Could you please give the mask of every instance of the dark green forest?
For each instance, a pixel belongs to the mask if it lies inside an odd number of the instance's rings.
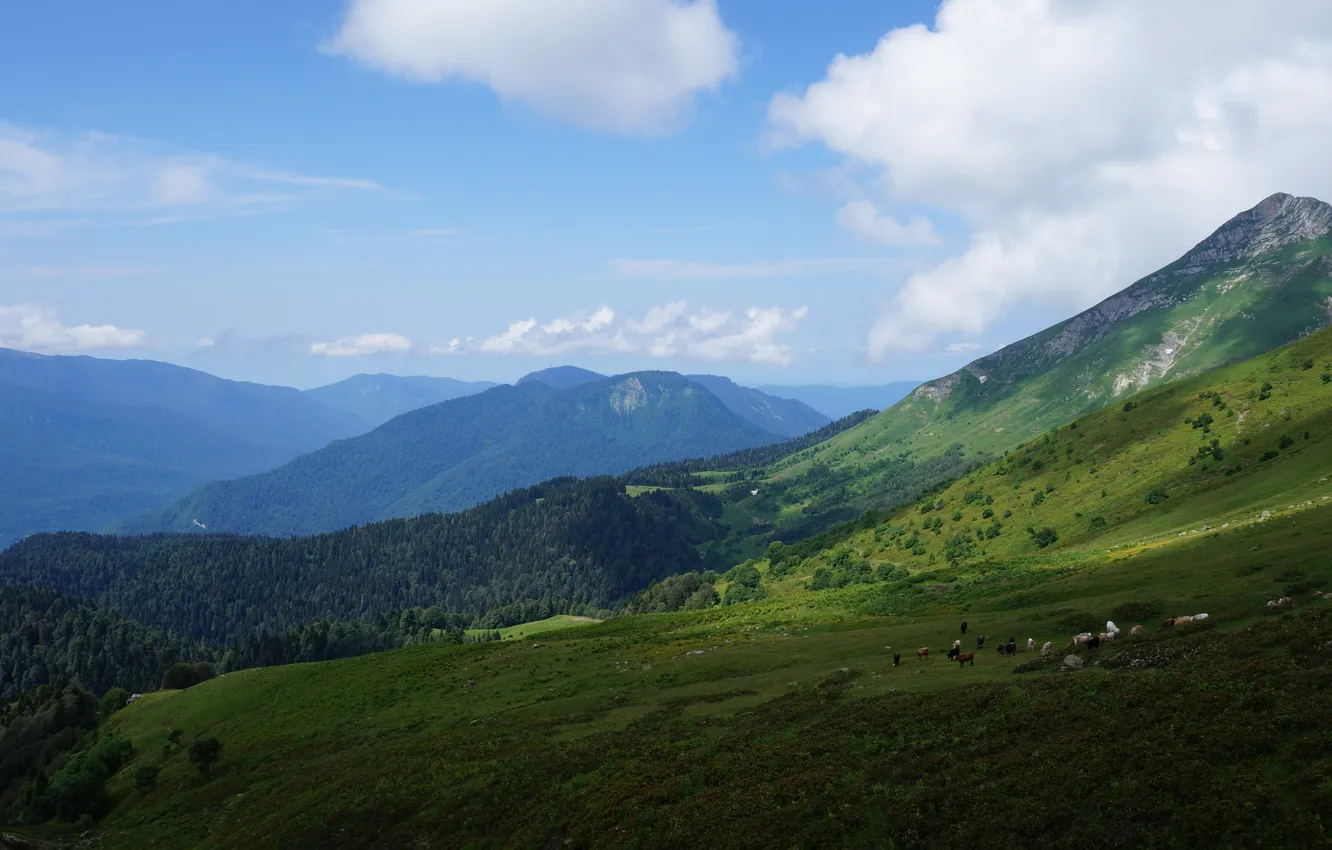
[[[490,627],[510,624],[485,615],[508,607],[519,617],[527,600],[560,614],[613,608],[655,579],[701,567],[697,544],[718,534],[711,519],[721,513],[720,501],[701,493],[658,491],[630,499],[619,482],[605,477],[585,480],[561,479],[504,496],[466,512],[390,521],[307,538],[283,539],[221,535],[165,535],[121,537],[71,533],[33,536],[0,554],[0,582],[49,588],[98,601],[108,609],[216,646],[322,618],[350,620],[413,607],[437,607]]]

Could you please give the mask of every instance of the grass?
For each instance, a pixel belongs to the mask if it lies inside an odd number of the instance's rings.
[[[567,615],[556,615],[549,618],[494,630],[475,629],[465,631],[470,637],[479,637],[497,632],[503,640],[522,638],[544,633],[595,624],[602,621],[593,618]]]
[[[115,778],[116,809],[101,825],[106,847],[431,846],[532,847],[556,838],[573,846],[953,846],[1039,831],[1050,846],[1084,846],[1099,829],[1114,828],[1121,843],[1161,847],[1268,843],[1311,846],[1332,801],[1327,654],[1315,651],[1332,637],[1332,621],[1304,591],[1296,615],[1269,616],[1262,604],[1292,581],[1327,582],[1332,508],[1315,508],[1279,520],[1130,551],[1022,556],[936,591],[901,582],[814,593],[787,592],[753,605],[621,619],[545,634],[543,641],[419,647],[350,660],[233,673],[183,692],[153,693],[115,716],[110,724],[139,747],[138,761]],[[1148,638],[1085,655],[1102,663],[1075,674],[1048,668],[1014,676],[1034,655],[1003,659],[987,650],[963,669],[939,657],[967,618],[971,636],[1067,641],[1063,620],[1080,611],[1105,620],[1119,604],[1151,600],[1167,613],[1211,613],[1205,632],[1173,633],[1148,622]],[[172,728],[224,741],[218,777],[201,784],[181,752],[161,755]],[[159,790],[145,794],[131,789],[133,767],[161,763]],[[1138,653],[1155,666],[1139,669],[1107,663],[1116,652]],[[928,661],[913,657],[917,646],[933,647]]]
[[[1332,501],[1332,385],[1321,381],[1322,364],[1332,362],[1332,332],[1324,331],[1254,360],[1181,381],[1132,398],[1130,410],[1121,405],[1099,411],[1043,435],[957,481],[926,502],[899,510],[886,524],[853,537],[844,546],[872,563],[895,563],[919,570],[949,564],[949,543],[962,534],[967,542],[961,562],[1037,553],[1041,547],[1027,529],[1053,528],[1059,537],[1052,549],[1111,548],[1152,544],[1168,536],[1260,520],[1264,510],[1277,515]],[[828,561],[831,551],[806,567],[806,572]],[[998,537],[986,534],[998,522]],[[1310,359],[1320,368],[1303,368]]]

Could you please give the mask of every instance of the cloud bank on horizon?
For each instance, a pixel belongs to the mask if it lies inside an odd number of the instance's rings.
[[[867,54],[835,57],[824,78],[800,92],[777,94],[768,106],[770,133],[777,146],[822,145],[871,175],[860,188],[875,200],[851,199],[836,217],[845,228],[887,242],[927,238],[929,220],[898,221],[893,207],[925,208],[966,222],[972,230],[965,250],[907,278],[869,335],[869,354],[878,360],[895,350],[920,350],[947,334],[976,335],[1027,303],[1054,303],[1082,309],[1179,255],[1182,247],[1277,190],[1332,193],[1332,162],[1325,153],[1332,136],[1332,111],[1311,106],[1332,101],[1332,6],[1316,0],[1272,0],[1263,4],[1205,1],[1086,0],[1075,4],[1044,0],[944,0],[932,28],[918,25],[892,30]]]
[[[375,333],[309,345],[310,354],[335,357],[412,353],[435,355],[471,354],[549,356],[584,354],[640,355],[656,359],[678,358],[691,361],[725,361],[784,366],[792,362],[792,347],[778,338],[795,332],[808,313],[808,308],[751,307],[741,312],[692,307],[687,301],[677,301],[649,308],[641,319],[623,318],[605,304],[587,313],[541,321],[531,318],[511,322],[505,330],[480,339],[455,337],[443,342],[416,343],[397,333]]]

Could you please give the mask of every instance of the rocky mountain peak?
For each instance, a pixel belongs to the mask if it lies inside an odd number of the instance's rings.
[[[1292,244],[1332,234],[1332,205],[1311,197],[1297,197],[1281,192],[1270,196],[1251,209],[1237,215],[1183,257],[1181,272],[1188,273],[1207,265],[1233,262],[1253,257]]]

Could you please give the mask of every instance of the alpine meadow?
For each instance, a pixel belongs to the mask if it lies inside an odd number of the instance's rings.
[[[1332,848],[1332,203],[1332,166],[1332,8],[1299,0],[1227,4],[958,0],[823,7],[710,0],[364,0],[117,9],[79,0],[66,8],[18,7],[0,32],[0,74],[26,81],[0,104],[0,850],[84,848]]]

